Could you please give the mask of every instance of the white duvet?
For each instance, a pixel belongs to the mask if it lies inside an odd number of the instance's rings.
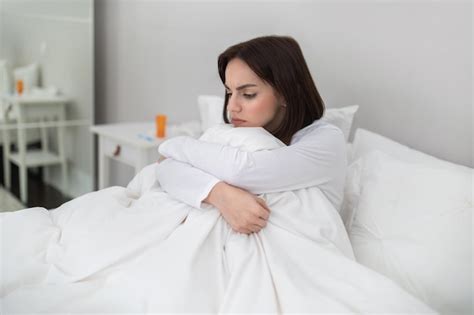
[[[142,170],[127,187],[111,187],[79,197],[52,211],[37,207],[1,215],[1,311],[6,314],[19,312],[80,313],[229,312],[277,312],[336,313],[435,313],[431,309],[403,290],[387,278],[355,262],[351,247],[340,216],[317,187],[298,190],[260,195],[271,209],[268,225],[258,233],[247,235],[234,232],[215,208],[197,209],[176,200],[161,189],[154,175],[154,164]],[[248,150],[274,149],[282,144],[261,128],[233,128],[223,125],[209,130],[203,135],[202,140],[230,144]]]

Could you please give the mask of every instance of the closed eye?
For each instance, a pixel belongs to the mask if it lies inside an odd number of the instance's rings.
[[[253,98],[258,94],[256,93],[252,94],[244,93],[245,94],[241,94],[247,99],[251,99]],[[227,91],[226,96],[230,98],[233,93],[229,92],[228,93]]]

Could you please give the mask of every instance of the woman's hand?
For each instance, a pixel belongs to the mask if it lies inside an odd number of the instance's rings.
[[[231,226],[234,230],[241,233],[250,234],[254,232],[258,232],[266,226],[270,214],[270,210],[264,200],[244,190],[221,181],[215,185],[204,202],[211,204],[219,210],[224,218]]]

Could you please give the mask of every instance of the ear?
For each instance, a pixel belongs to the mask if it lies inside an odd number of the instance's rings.
[[[283,107],[287,107],[287,103],[283,96],[282,96],[279,94],[277,98],[278,100],[278,104],[279,104]]]

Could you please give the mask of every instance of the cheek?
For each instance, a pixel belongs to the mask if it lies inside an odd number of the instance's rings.
[[[269,123],[273,118],[275,114],[275,100],[271,99],[264,99],[262,100],[255,100],[249,107],[248,114],[251,118],[251,122],[256,126],[263,126]]]

